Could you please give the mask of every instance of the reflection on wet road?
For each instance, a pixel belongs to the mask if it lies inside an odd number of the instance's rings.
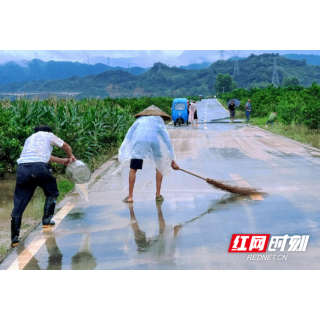
[[[128,193],[128,164],[118,173],[116,160],[90,186],[88,203],[75,196],[67,198],[60,207],[68,202],[76,205],[60,215],[60,223],[49,232],[45,232],[39,227],[0,265],[1,269],[199,269],[320,269],[320,239],[319,199],[320,175],[320,159],[318,150],[241,123],[227,123],[228,113],[214,100],[202,100],[198,105],[199,126],[168,127],[177,158],[177,162],[182,168],[206,177],[246,184],[259,188],[266,192],[261,199],[231,195],[213,188],[205,182],[180,171],[172,171],[170,176],[164,178],[162,191],[165,201],[161,204],[155,204],[155,170],[147,162],[137,176],[133,205],[120,202]],[[287,261],[248,261],[245,253],[228,253],[231,236],[235,234],[311,235],[306,252],[288,253]]]

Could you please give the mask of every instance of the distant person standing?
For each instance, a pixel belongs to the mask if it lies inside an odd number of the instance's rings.
[[[190,101],[188,99],[187,102],[187,116],[189,122],[190,105]]]
[[[197,108],[196,109],[194,115],[194,120],[196,120],[196,126],[198,126],[198,121]],[[193,102],[196,107],[196,101],[193,101]]]
[[[189,110],[190,114],[189,112],[189,121],[192,125],[193,127],[193,122],[195,117],[195,113],[197,109],[195,103],[191,103]]]
[[[247,126],[249,123],[249,122],[252,108],[251,110],[251,101],[249,98],[248,101],[245,106],[245,110],[247,122]]]
[[[268,124],[273,124],[276,120],[277,124],[279,124],[277,118],[277,114],[275,110],[270,114],[270,115],[265,125],[266,125],[266,128],[268,128]]]
[[[235,109],[236,105],[235,105],[233,100],[232,99],[228,107],[230,115],[231,122],[232,124],[235,117]]]

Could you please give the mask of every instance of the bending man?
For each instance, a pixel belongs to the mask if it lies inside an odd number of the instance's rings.
[[[12,247],[19,245],[19,238],[22,216],[24,211],[32,197],[37,186],[42,188],[46,197],[42,222],[44,229],[55,224],[51,219],[54,213],[55,205],[59,192],[57,186],[56,180],[51,173],[49,163],[55,162],[67,166],[72,162],[76,160],[72,153],[71,147],[62,140],[53,134],[51,128],[47,126],[38,126],[34,129],[35,133],[28,138],[25,143],[20,157],[17,161],[18,165],[16,185],[14,195],[14,207],[11,216],[11,233]],[[68,158],[59,158],[51,156],[53,145],[64,150]]]
[[[156,201],[161,203],[164,199],[160,194],[163,176],[168,175],[170,172],[171,168],[178,170],[179,166],[175,163],[174,158],[175,158],[173,148],[165,125],[164,120],[170,120],[171,117],[155,106],[151,106],[146,109],[135,116],[135,118],[138,118],[128,131],[119,151],[119,161],[123,163],[123,162],[130,159],[129,186],[129,195],[122,201],[129,203],[133,203],[133,192],[137,170],[142,169],[143,161],[146,160],[152,163],[156,169]]]
[[[266,122],[266,128],[268,128],[268,124],[273,124],[276,120],[277,124],[279,124],[277,118],[277,112],[274,110],[270,115],[267,121]]]

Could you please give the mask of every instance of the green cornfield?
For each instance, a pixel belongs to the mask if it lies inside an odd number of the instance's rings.
[[[137,98],[101,99],[67,100],[53,97],[46,100],[38,101],[23,99],[15,101],[6,100],[0,101],[0,177],[4,177],[5,172],[15,172],[17,168],[16,161],[19,157],[26,139],[34,133],[34,127],[41,124],[50,126],[55,134],[71,146],[76,157],[83,160],[93,169],[96,160],[102,157],[121,144],[129,128],[135,120],[133,115],[152,105],[156,105],[171,116],[172,98],[162,97],[151,98],[147,97]],[[53,156],[65,157],[64,151],[54,147]],[[54,164],[54,172],[63,173],[64,167]]]

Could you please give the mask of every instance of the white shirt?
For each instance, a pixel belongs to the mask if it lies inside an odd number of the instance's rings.
[[[39,131],[28,138],[25,142],[24,147],[19,159],[17,161],[18,164],[22,163],[26,163],[41,162],[48,163],[53,149],[53,146],[62,147],[65,142],[59,138],[52,133],[45,132]]]

